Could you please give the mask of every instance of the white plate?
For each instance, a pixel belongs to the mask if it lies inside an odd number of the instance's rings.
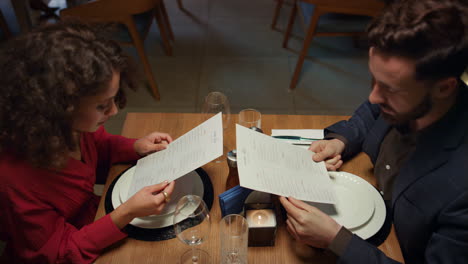
[[[386,217],[386,207],[383,199],[379,192],[375,189],[372,185],[368,184],[367,187],[372,194],[373,199],[375,204],[374,212],[372,216],[367,222],[360,226],[349,230],[363,239],[367,239],[371,237],[379,231],[383,225],[385,221]],[[347,173],[345,172],[339,172],[342,173]]]
[[[204,189],[203,183],[200,177],[196,171],[193,171],[176,180],[174,192],[171,196],[171,200],[165,207],[161,214],[157,215],[152,215],[145,217],[136,218],[129,223],[133,225],[144,228],[161,228],[173,225],[173,214],[178,200],[185,195],[190,194],[194,194],[203,197]],[[132,167],[123,174],[115,184],[111,197],[112,203],[114,208],[117,208],[122,202],[121,198],[127,196],[129,186],[134,173],[134,167]]]
[[[371,191],[365,186],[370,184],[358,176],[349,173],[337,172],[329,172],[330,178],[332,180],[337,198],[336,204],[328,204],[308,202],[310,204],[316,207],[330,216],[340,224],[349,229],[356,228],[366,223],[373,216],[375,205]]]

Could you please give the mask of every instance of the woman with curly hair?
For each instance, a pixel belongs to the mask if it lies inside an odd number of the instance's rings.
[[[121,229],[134,218],[159,213],[165,205],[163,191],[170,195],[175,184],[166,182],[144,188],[109,214],[93,222],[100,198],[92,192],[95,182],[104,182],[109,167],[112,163],[133,161],[149,153],[164,149],[172,140],[169,134],[155,132],[139,140],[108,134],[102,126],[109,118],[117,113],[117,108],[125,105],[124,89],[134,89],[136,85],[134,68],[117,43],[98,36],[96,29],[82,24],[69,22],[46,26],[10,42],[0,56],[0,178],[0,239],[8,242],[1,263],[90,263],[98,256],[101,250],[126,236]]]

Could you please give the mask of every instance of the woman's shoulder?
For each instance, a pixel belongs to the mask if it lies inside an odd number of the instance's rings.
[[[47,173],[47,169],[38,168],[33,166],[26,160],[18,155],[16,155],[11,152],[4,151],[0,153],[0,185],[11,185],[9,186],[23,185],[30,186],[35,184],[39,179],[35,176],[38,174]]]

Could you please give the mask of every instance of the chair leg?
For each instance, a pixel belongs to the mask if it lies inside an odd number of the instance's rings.
[[[287,48],[289,39],[294,23],[296,17],[297,9],[297,0],[294,0],[293,6],[291,11],[287,28],[284,35],[283,46],[283,48]]]
[[[154,13],[155,17],[163,43],[164,48],[166,53],[168,56],[172,56],[172,47],[170,43],[167,35],[166,28],[162,13],[161,6],[162,5],[159,5],[155,8]]]
[[[283,4],[283,0],[277,0],[277,3],[275,8],[272,22],[271,27],[274,30],[276,30],[276,25],[278,20],[279,14]]]
[[[313,38],[318,21],[321,14],[319,10],[315,10],[311,19],[308,29],[306,37],[304,40],[303,46],[298,59],[293,76],[291,81],[289,90],[292,91],[296,87],[302,68],[302,67],[310,45]]]
[[[179,9],[184,10],[184,9],[183,5],[182,0],[177,0],[177,2]]]
[[[145,73],[147,77],[154,96],[156,100],[160,101],[160,96],[157,85],[148,60],[146,54],[144,50],[144,45],[142,40],[136,28],[136,26],[133,20],[131,20],[126,24],[127,26],[129,31],[141,60],[143,64]]]
[[[170,39],[173,41],[175,41],[175,40],[172,28],[170,23],[168,14],[163,0],[161,0],[161,7],[163,18],[165,22],[166,27],[168,31]]]

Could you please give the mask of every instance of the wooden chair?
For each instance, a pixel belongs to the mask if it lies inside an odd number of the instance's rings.
[[[271,28],[274,30],[281,31],[278,27],[277,29],[277,24],[281,9],[284,5],[291,6],[294,4],[294,0],[274,0],[277,2],[275,8],[272,21]]]
[[[5,18],[1,10],[0,11],[0,26],[6,39],[10,38],[12,35],[12,34],[9,28]]]
[[[62,17],[74,17],[93,22],[115,22],[123,25],[120,34],[116,36],[116,40],[125,45],[131,45],[135,46],[143,64],[145,73],[147,77],[154,96],[157,100],[161,100],[157,85],[144,49],[144,41],[154,18],[159,28],[165,51],[167,55],[172,55],[172,48],[170,40],[174,41],[174,37],[163,1],[164,0],[98,0],[73,7],[64,9],[60,12]]]
[[[283,43],[283,47],[287,49],[288,42],[296,16],[299,1],[314,5],[314,7],[303,44],[295,69],[290,85],[289,89],[292,90],[296,87],[308,49],[314,36],[350,36],[364,34],[364,29],[360,32],[321,32],[317,31],[317,26],[322,15],[332,13],[365,16],[373,17],[379,14],[385,5],[383,1],[379,0],[349,0],[345,1],[341,0],[294,0],[294,4],[291,11],[288,24]],[[278,0],[278,5],[282,5],[283,0]]]
[[[179,9],[183,10],[184,9],[185,9],[183,5],[182,0],[177,0],[177,2]]]

